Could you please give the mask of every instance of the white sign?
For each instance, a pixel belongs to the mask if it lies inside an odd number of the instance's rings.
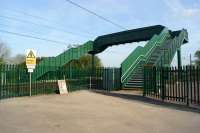
[[[60,94],[68,94],[67,86],[66,85],[66,81],[64,80],[58,80],[58,85]]]
[[[34,69],[32,69],[28,68],[28,72],[31,73],[32,73]]]

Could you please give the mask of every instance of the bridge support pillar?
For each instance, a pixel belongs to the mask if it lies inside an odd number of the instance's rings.
[[[91,64],[91,70],[92,68],[91,73],[91,90],[93,87],[93,81],[95,74],[95,59],[94,61],[95,54],[91,54],[91,59],[92,57]]]
[[[181,54],[181,48],[178,48],[177,51],[177,59],[178,67],[179,69],[182,65]]]
[[[95,63],[94,58],[94,56],[96,55],[92,54],[92,65],[91,63],[92,67],[92,76],[94,76]]]
[[[182,64],[181,57],[181,48],[178,48],[177,51],[177,56],[178,70],[178,81],[182,80],[181,79],[181,70],[180,72]]]

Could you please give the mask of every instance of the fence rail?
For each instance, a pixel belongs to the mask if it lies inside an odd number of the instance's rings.
[[[145,66],[144,71],[144,95],[147,96],[151,96],[164,100],[174,101],[179,102],[186,103],[187,105],[192,104],[196,105],[200,105],[200,67],[194,66],[184,66],[179,68],[175,67],[159,67],[161,68],[155,67]]]

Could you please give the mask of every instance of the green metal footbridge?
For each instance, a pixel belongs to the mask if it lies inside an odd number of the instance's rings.
[[[94,55],[99,53],[103,51],[110,46],[143,41],[148,41],[144,47],[139,46],[135,49],[133,51],[121,64],[121,82],[123,88],[143,88],[143,69],[144,65],[155,66],[170,66],[171,62],[177,52],[178,62],[178,66],[181,66],[181,46],[188,42],[188,32],[184,29],[177,31],[172,31],[164,26],[160,25],[151,26],[147,27],[130,30],[120,32],[101,36],[97,37],[94,41],[89,41],[82,45],[75,48],[71,48],[55,57],[47,58],[38,63],[34,71],[33,75],[34,81],[40,78],[49,72],[58,70],[65,65],[71,61],[78,59],[82,56],[87,54],[91,54],[93,58]],[[40,70],[43,68],[39,66],[42,66],[56,66],[57,70],[53,67],[53,70],[49,67],[45,70]],[[93,63],[94,65],[94,60]]]

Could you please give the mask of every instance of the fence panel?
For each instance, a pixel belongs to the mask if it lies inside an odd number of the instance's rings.
[[[187,105],[192,104],[196,105],[200,105],[200,87],[199,89],[200,83],[200,71],[199,67],[191,66],[184,66],[179,68],[175,67],[153,67],[145,66],[144,71],[144,95],[146,96],[150,96],[164,100],[186,103]]]
[[[69,92],[82,89],[88,89],[89,79],[89,70],[72,69],[70,70],[67,68],[60,68],[52,66],[40,66],[40,71],[44,71],[45,73],[45,69],[50,69],[47,67],[51,67],[50,71],[45,74],[42,76],[36,79],[33,78],[32,81],[31,85],[32,89],[31,93],[32,95],[47,94],[54,93],[58,93],[58,87],[57,80],[66,80]],[[28,96],[30,95],[30,91],[29,72],[28,74],[27,69],[25,66],[15,65],[0,65],[0,99],[23,96]],[[36,77],[38,76],[36,75],[32,75]]]
[[[92,89],[105,90],[110,91],[117,90],[121,89],[121,69],[119,68],[96,68],[94,76],[92,76]]]
[[[117,90],[121,88],[121,81],[120,83],[121,72],[120,68],[97,68],[93,76],[91,72],[91,68],[85,69],[72,68],[71,66],[62,67],[52,66],[37,66],[40,67],[38,70],[39,71],[34,74],[32,74],[31,89],[31,95],[37,95],[54,93],[58,93],[58,85],[57,81],[60,80],[65,80],[68,88],[69,93],[70,92],[78,90],[89,89],[98,89],[111,91],[112,90]],[[30,87],[29,72],[28,74],[27,69],[25,66],[15,65],[0,65],[0,99],[23,96],[29,96],[30,94]],[[44,75],[40,75],[42,72],[43,74]],[[45,71],[48,70],[50,71]]]

